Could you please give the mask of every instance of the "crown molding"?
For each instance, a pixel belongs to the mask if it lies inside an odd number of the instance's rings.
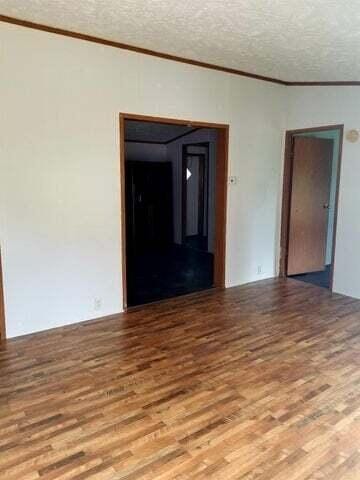
[[[292,86],[360,86],[360,81],[329,81],[319,82],[312,81],[308,82],[290,82],[289,85]]]
[[[230,68],[173,55],[127,44],[90,35],[80,33],[46,25],[7,16],[0,15],[0,21],[6,23],[37,30],[73,38],[94,43],[100,44],[115,48],[151,56],[182,63],[200,67],[251,78],[283,85],[287,85],[289,83],[275,78],[254,74],[236,69]]]
[[[152,50],[102,38],[90,35],[42,24],[16,18],[0,14],[0,22],[6,23],[32,29],[85,41],[142,54],[156,57],[164,59],[222,72],[285,86],[360,86],[360,81],[337,81],[315,82],[293,82],[271,77],[259,75],[241,70],[195,60]]]

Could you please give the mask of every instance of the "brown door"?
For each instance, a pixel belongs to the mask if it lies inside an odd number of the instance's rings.
[[[325,270],[326,242],[327,238],[328,222],[333,144],[333,140],[307,137],[294,137],[293,164],[288,251],[287,274],[292,275],[311,272]]]

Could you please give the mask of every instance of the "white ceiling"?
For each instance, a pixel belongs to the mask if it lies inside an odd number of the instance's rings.
[[[6,15],[71,30],[180,56],[288,81],[349,81],[360,80],[360,4],[357,0],[156,0],[0,0],[0,14]]]

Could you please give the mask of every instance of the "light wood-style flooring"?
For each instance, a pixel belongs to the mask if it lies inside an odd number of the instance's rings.
[[[88,480],[190,480],[322,480],[360,480],[360,301],[330,293],[324,289],[292,280],[270,280],[222,291],[214,291],[149,306],[108,319],[94,321],[8,341],[0,346],[0,479],[5,480]]]

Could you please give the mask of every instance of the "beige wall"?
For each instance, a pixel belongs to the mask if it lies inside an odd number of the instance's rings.
[[[125,112],[231,124],[229,153],[230,174],[238,177],[237,185],[229,187],[226,274],[227,287],[274,275],[278,236],[278,214],[282,134],[285,124],[286,87],[133,53],[10,25],[0,24],[1,75],[0,80],[0,163],[0,241],[2,246],[7,330],[10,337],[118,312],[122,309],[120,238],[119,146],[118,113]],[[261,276],[257,274],[259,264],[262,268]]]
[[[360,142],[353,144],[345,140],[343,146],[343,153],[340,183],[340,191],[335,263],[334,291],[359,298],[360,298],[360,256],[359,252],[360,238],[360,222],[359,218],[360,198]],[[355,128],[360,130],[360,87],[291,87],[288,105],[287,128],[291,129],[339,124],[344,124],[346,130]]]
[[[237,178],[237,184],[228,188],[226,286],[232,286],[276,275],[278,262],[284,131],[290,129],[345,123],[345,129],[360,128],[360,89],[356,87],[286,87],[133,53],[10,25],[0,24],[1,75],[0,80],[0,241],[2,249],[7,330],[10,337],[118,312],[122,309],[119,168],[119,144],[118,113],[124,112],[230,124],[229,174]],[[360,201],[360,143],[352,144],[345,141],[343,149],[334,287],[336,291],[360,298],[360,257],[358,250],[360,231],[358,212]]]

